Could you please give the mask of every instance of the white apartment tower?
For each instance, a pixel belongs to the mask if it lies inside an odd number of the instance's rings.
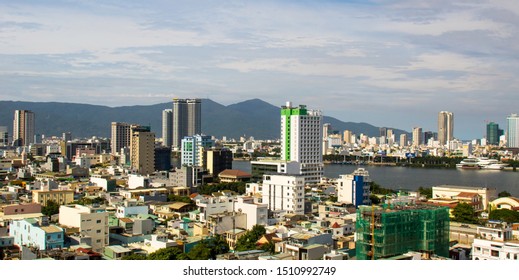
[[[507,125],[508,123],[507,130],[507,147],[514,148],[519,148],[519,115],[515,114],[511,114],[511,115],[507,117]]]
[[[453,133],[454,121],[453,112],[441,111],[438,116],[438,139],[440,143],[440,145],[445,145],[449,141],[453,140],[454,138]]]
[[[35,115],[32,111],[26,110],[15,110],[14,116],[13,127],[13,146],[29,146],[29,144],[34,143],[35,137]]]
[[[288,162],[297,162],[300,166],[300,175],[304,175],[306,183],[319,183],[323,173],[322,147],[323,131],[323,117],[321,112],[316,110],[308,110],[304,104],[297,107],[292,107],[291,103],[287,102],[281,109],[281,159]]]
[[[201,134],[201,99],[182,99],[176,98],[173,99],[172,122],[172,147],[178,150],[181,148],[181,142],[184,137],[188,136],[192,136],[197,134]]]

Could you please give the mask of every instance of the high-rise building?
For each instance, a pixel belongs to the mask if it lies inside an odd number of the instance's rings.
[[[181,150],[181,166],[187,166],[204,167],[204,150],[214,147],[214,142],[211,138],[211,136],[195,135],[193,136],[187,136],[182,139]]]
[[[332,133],[332,127],[330,123],[325,123],[323,126],[323,139],[328,138],[326,137]]]
[[[401,147],[406,147],[407,145],[407,134],[403,133],[405,134],[401,134],[400,136],[400,140],[399,143]]]
[[[192,136],[197,134],[201,134],[201,99],[180,99],[176,98],[173,100],[172,121],[172,147],[176,149],[180,149],[181,147],[182,139],[187,136]]]
[[[428,144],[429,140],[432,139],[434,140],[437,139],[437,133],[435,133],[431,131],[427,131],[423,133],[424,137],[424,144]]]
[[[454,117],[452,112],[442,111],[440,111],[438,117],[438,140],[440,144],[441,145],[445,145],[449,141],[453,140],[454,138],[453,134],[454,124]]]
[[[371,181],[369,178],[369,172],[362,168],[359,168],[351,174],[341,175],[337,181],[337,201],[341,203],[353,204],[357,207],[361,205],[370,205],[370,198],[369,200],[370,193],[370,185]]]
[[[499,125],[497,123],[491,122],[487,124],[486,129],[486,134],[487,144],[494,145],[499,145],[499,140],[501,135],[502,136],[503,134],[503,130],[501,129],[499,129]]]
[[[300,165],[300,175],[305,176],[305,183],[319,183],[323,174],[322,145],[323,134],[322,123],[323,117],[321,112],[316,110],[308,110],[304,104],[297,107],[292,107],[291,103],[287,102],[286,106],[282,106],[281,111],[281,159],[290,162],[298,162]]]
[[[507,147],[514,148],[519,148],[519,115],[515,114],[511,114],[511,115],[507,117],[507,122],[508,126],[507,131]]]
[[[412,145],[416,147],[417,147],[423,144],[424,142],[423,138],[422,129],[421,127],[414,127],[412,133]]]
[[[379,128],[380,134],[379,136],[382,137],[386,138],[387,136],[387,128],[385,127],[381,127]]]
[[[392,257],[407,253],[411,251],[420,251],[445,257],[449,257],[449,208],[445,207],[438,207],[423,205],[414,205],[416,206],[397,207],[392,209],[373,206],[360,206],[357,211],[356,228],[356,255],[358,260],[377,259],[383,259]]]
[[[221,172],[227,169],[232,169],[233,155],[231,150],[227,149],[211,149],[206,151],[206,164],[205,168],[207,169],[208,173],[216,177]]]
[[[151,132],[149,127],[135,126],[137,127],[132,127],[132,133],[130,150],[130,154],[131,168],[141,175],[149,175],[155,171],[155,134]]]
[[[172,131],[172,109],[166,109],[163,111],[162,118],[162,135],[163,145],[167,147],[171,147],[172,143],[172,136],[173,138]]]
[[[0,126],[0,146],[7,146],[9,145],[8,130],[6,126]]]
[[[352,132],[348,130],[345,130],[343,133],[343,138],[344,142],[348,144],[352,143],[351,139],[352,137]]]
[[[115,122],[111,122],[111,153],[115,155],[119,153],[121,149],[130,146],[131,136],[131,124],[125,123]]]
[[[35,135],[35,115],[32,111],[24,110],[15,110],[14,116],[13,127],[13,146],[29,146],[29,144],[34,143]]]

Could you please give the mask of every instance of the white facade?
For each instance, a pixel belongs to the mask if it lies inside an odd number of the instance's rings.
[[[323,151],[322,141],[323,137],[323,121],[322,112],[315,110],[309,110],[303,105],[296,107],[292,107],[291,103],[287,102],[286,106],[283,106],[281,110],[281,159],[287,161],[295,161],[301,164],[299,174],[304,176],[307,183],[319,183],[323,173],[323,163],[322,159]]]
[[[149,207],[146,205],[138,205],[136,200],[126,200],[123,205],[121,205],[117,206],[117,208],[115,216],[118,218],[122,218],[131,216],[135,216],[140,214],[144,215],[149,214]]]
[[[61,205],[59,212],[59,224],[63,226],[79,228],[80,235],[91,237],[92,243],[90,245],[94,251],[100,252],[109,244],[108,213],[101,208],[97,208],[79,205]]]
[[[147,188],[149,187],[149,178],[141,175],[133,174],[129,174],[128,177],[128,188],[131,189],[135,189],[140,187]]]
[[[511,114],[511,115],[507,117],[507,147],[519,148],[519,115],[515,114]]]
[[[512,229],[508,224],[499,222],[491,222],[485,227],[477,227],[477,234],[478,238],[475,238],[472,247],[472,260],[519,260],[519,243],[516,241],[512,241]]]
[[[300,214],[304,214],[304,193],[305,179],[303,176],[285,175],[264,175],[262,184],[247,184],[247,193],[252,194],[259,194],[263,197],[261,203],[267,204],[270,211],[282,211],[287,213]]]
[[[209,216],[215,214],[230,212],[232,212],[233,206],[233,197],[223,196],[214,197],[204,196],[199,196],[195,201],[196,204],[200,212],[200,222],[206,222]]]
[[[262,225],[266,226],[268,222],[268,204],[262,204],[258,203],[254,197],[238,197],[234,207],[236,211],[246,214],[247,220],[247,224],[246,229],[251,230],[254,225]]]
[[[359,168],[351,174],[341,175],[337,181],[337,201],[343,203],[350,203],[356,206],[363,205],[368,205],[370,202],[369,198],[370,192],[370,185],[369,172],[362,168]]]

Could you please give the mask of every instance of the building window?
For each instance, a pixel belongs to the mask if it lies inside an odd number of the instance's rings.
[[[491,256],[495,257],[499,257],[499,251],[493,250],[491,250]]]
[[[101,220],[97,220],[96,223],[100,224],[101,222]]]

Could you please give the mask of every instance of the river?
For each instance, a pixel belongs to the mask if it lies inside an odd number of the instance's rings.
[[[398,189],[417,190],[420,186],[425,187],[429,187],[441,185],[450,185],[480,187],[496,188],[497,192],[506,191],[519,198],[519,172],[492,170],[471,170],[449,169],[437,169],[415,168],[405,167],[356,165],[326,164],[324,168],[324,176],[330,178],[337,178],[342,174],[349,174],[358,168],[363,168],[368,171],[371,179],[383,187],[387,188]],[[250,162],[246,161],[233,161],[233,168],[245,171],[251,173]]]

